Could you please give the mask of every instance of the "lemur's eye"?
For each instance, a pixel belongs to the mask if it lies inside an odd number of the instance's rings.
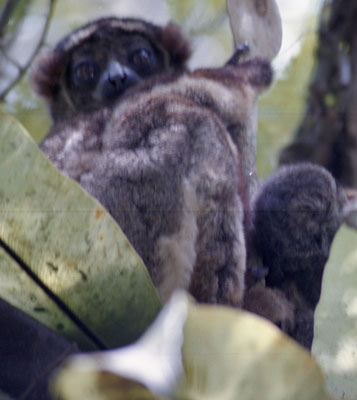
[[[131,54],[130,61],[139,72],[145,72],[150,70],[153,65],[154,61],[153,53],[149,50],[143,48],[141,49],[136,50]]]
[[[73,80],[76,85],[80,87],[91,87],[95,86],[99,76],[99,66],[95,62],[91,61],[81,61],[74,67],[73,74]]]

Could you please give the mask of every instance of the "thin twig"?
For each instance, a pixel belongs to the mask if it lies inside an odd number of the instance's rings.
[[[0,101],[4,100],[7,95],[13,88],[22,78],[25,74],[32,62],[42,46],[45,40],[53,15],[54,11],[54,7],[57,0],[49,0],[49,6],[45,24],[41,34],[40,39],[32,54],[26,63],[23,67],[19,69],[19,72],[17,76],[0,94]]]
[[[6,60],[12,64],[19,70],[23,69],[22,68],[21,64],[17,61],[13,59],[4,51],[0,47],[0,52],[1,52],[4,58],[6,58]],[[1,397],[0,399],[1,400]]]

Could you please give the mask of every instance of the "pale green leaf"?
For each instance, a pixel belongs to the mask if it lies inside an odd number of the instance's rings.
[[[322,374],[317,364],[310,354],[286,336],[272,324],[252,314],[223,307],[196,306],[191,305],[185,329],[185,340],[183,350],[184,364],[186,375],[180,398],[186,399],[205,400],[211,399],[220,400],[255,400],[259,399],[270,400],[325,400],[329,398],[325,391]]]
[[[312,351],[318,360],[325,373],[327,386],[333,396],[339,400],[355,400],[357,391],[357,231],[344,225],[335,236],[328,262],[324,273],[321,298],[315,313],[315,334]]]
[[[351,227],[357,229],[357,195],[356,198],[355,198],[347,203],[343,211],[346,224]]]
[[[116,223],[100,204],[83,191],[78,184],[63,175],[53,167],[22,127],[13,119],[1,115],[0,149],[0,297],[55,330],[75,341],[83,348],[93,348],[93,341],[88,338],[93,335],[105,347],[116,347],[134,341],[151,322],[160,308],[159,298],[144,265]]]
[[[137,343],[126,348],[106,352],[82,355],[71,357],[65,368],[57,376],[54,386],[56,393],[64,400],[75,400],[82,397],[87,400],[138,399],[149,399],[150,390],[155,399],[163,398],[193,400],[258,400],[328,400],[321,372],[317,364],[308,352],[284,335],[273,325],[255,315],[225,307],[192,304],[184,293],[176,293],[164,308],[155,322]],[[136,396],[132,389],[143,391],[142,397]],[[176,384],[172,385],[172,377],[176,377]]]

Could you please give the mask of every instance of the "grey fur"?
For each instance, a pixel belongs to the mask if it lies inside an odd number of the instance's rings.
[[[162,241],[166,238],[166,246],[182,245],[178,252],[185,253],[184,243],[178,243],[177,236],[181,229],[188,229],[188,239],[194,243],[194,251],[190,260],[183,260],[183,264],[174,266],[181,269],[177,284],[183,279],[185,288],[195,285],[191,292],[201,301],[239,304],[243,291],[245,263],[245,252],[243,230],[243,208],[238,194],[237,153],[228,133],[221,121],[215,114],[181,95],[173,94],[171,88],[157,86],[145,94],[140,93],[140,101],[134,95],[121,102],[112,110],[104,109],[92,114],[79,114],[74,118],[55,125],[41,147],[59,169],[78,181],[90,193],[100,200],[118,222],[146,264],[153,280],[163,298],[167,298],[174,287],[167,293],[160,291],[173,273],[168,265],[173,262],[172,252],[162,251]],[[185,213],[188,217],[190,226],[182,226]],[[191,279],[196,273],[200,279]],[[180,274],[189,274],[186,279]]]
[[[270,84],[272,75],[269,63],[257,59],[240,64],[232,62],[221,68],[199,70],[189,73],[181,69],[181,73],[173,74],[169,71],[146,79],[129,88],[112,104],[104,104],[99,110],[89,113],[78,110],[54,121],[54,125],[41,145],[41,149],[60,170],[77,181],[109,210],[143,259],[162,298],[165,302],[175,288],[188,289],[199,301],[235,305],[241,305],[244,289],[246,254],[244,231],[245,210],[249,203],[245,194],[248,190],[243,174],[245,159],[248,155],[244,136],[251,118],[250,109],[260,91]]]
[[[313,313],[320,297],[323,271],[328,258],[332,241],[337,230],[342,222],[343,215],[342,211],[346,200],[343,190],[338,186],[330,173],[325,169],[319,166],[307,163],[302,163],[281,168],[265,181],[255,201],[253,220],[254,229],[253,238],[256,249],[261,256],[264,264],[269,270],[265,279],[268,286],[282,291],[295,308],[295,327],[288,332],[301,343],[307,347],[311,346],[313,335]]]

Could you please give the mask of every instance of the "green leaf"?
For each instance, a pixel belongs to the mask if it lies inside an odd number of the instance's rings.
[[[144,265],[116,223],[100,204],[83,191],[77,183],[62,175],[44,156],[35,143],[20,125],[13,119],[1,115],[0,147],[0,297],[56,331],[77,342],[82,349],[105,347],[117,347],[137,339],[151,322],[160,308],[160,301]]]
[[[58,375],[54,384],[55,393],[65,400],[73,400],[84,397],[88,400],[137,399],[150,399],[150,391],[154,399],[168,398],[172,399],[199,400],[215,399],[220,400],[288,400],[325,400],[330,399],[325,391],[321,372],[315,361],[308,352],[291,340],[272,324],[252,314],[220,306],[197,305],[190,302],[184,293],[180,292],[174,295],[151,327],[137,343],[122,349],[76,356],[70,358],[66,366]],[[135,395],[132,388],[142,389],[142,397]]]
[[[315,335],[312,350],[325,373],[328,390],[336,399],[355,400],[357,391],[357,261],[357,231],[344,225],[335,236],[328,262],[325,268],[323,280],[321,298],[315,313]]]

